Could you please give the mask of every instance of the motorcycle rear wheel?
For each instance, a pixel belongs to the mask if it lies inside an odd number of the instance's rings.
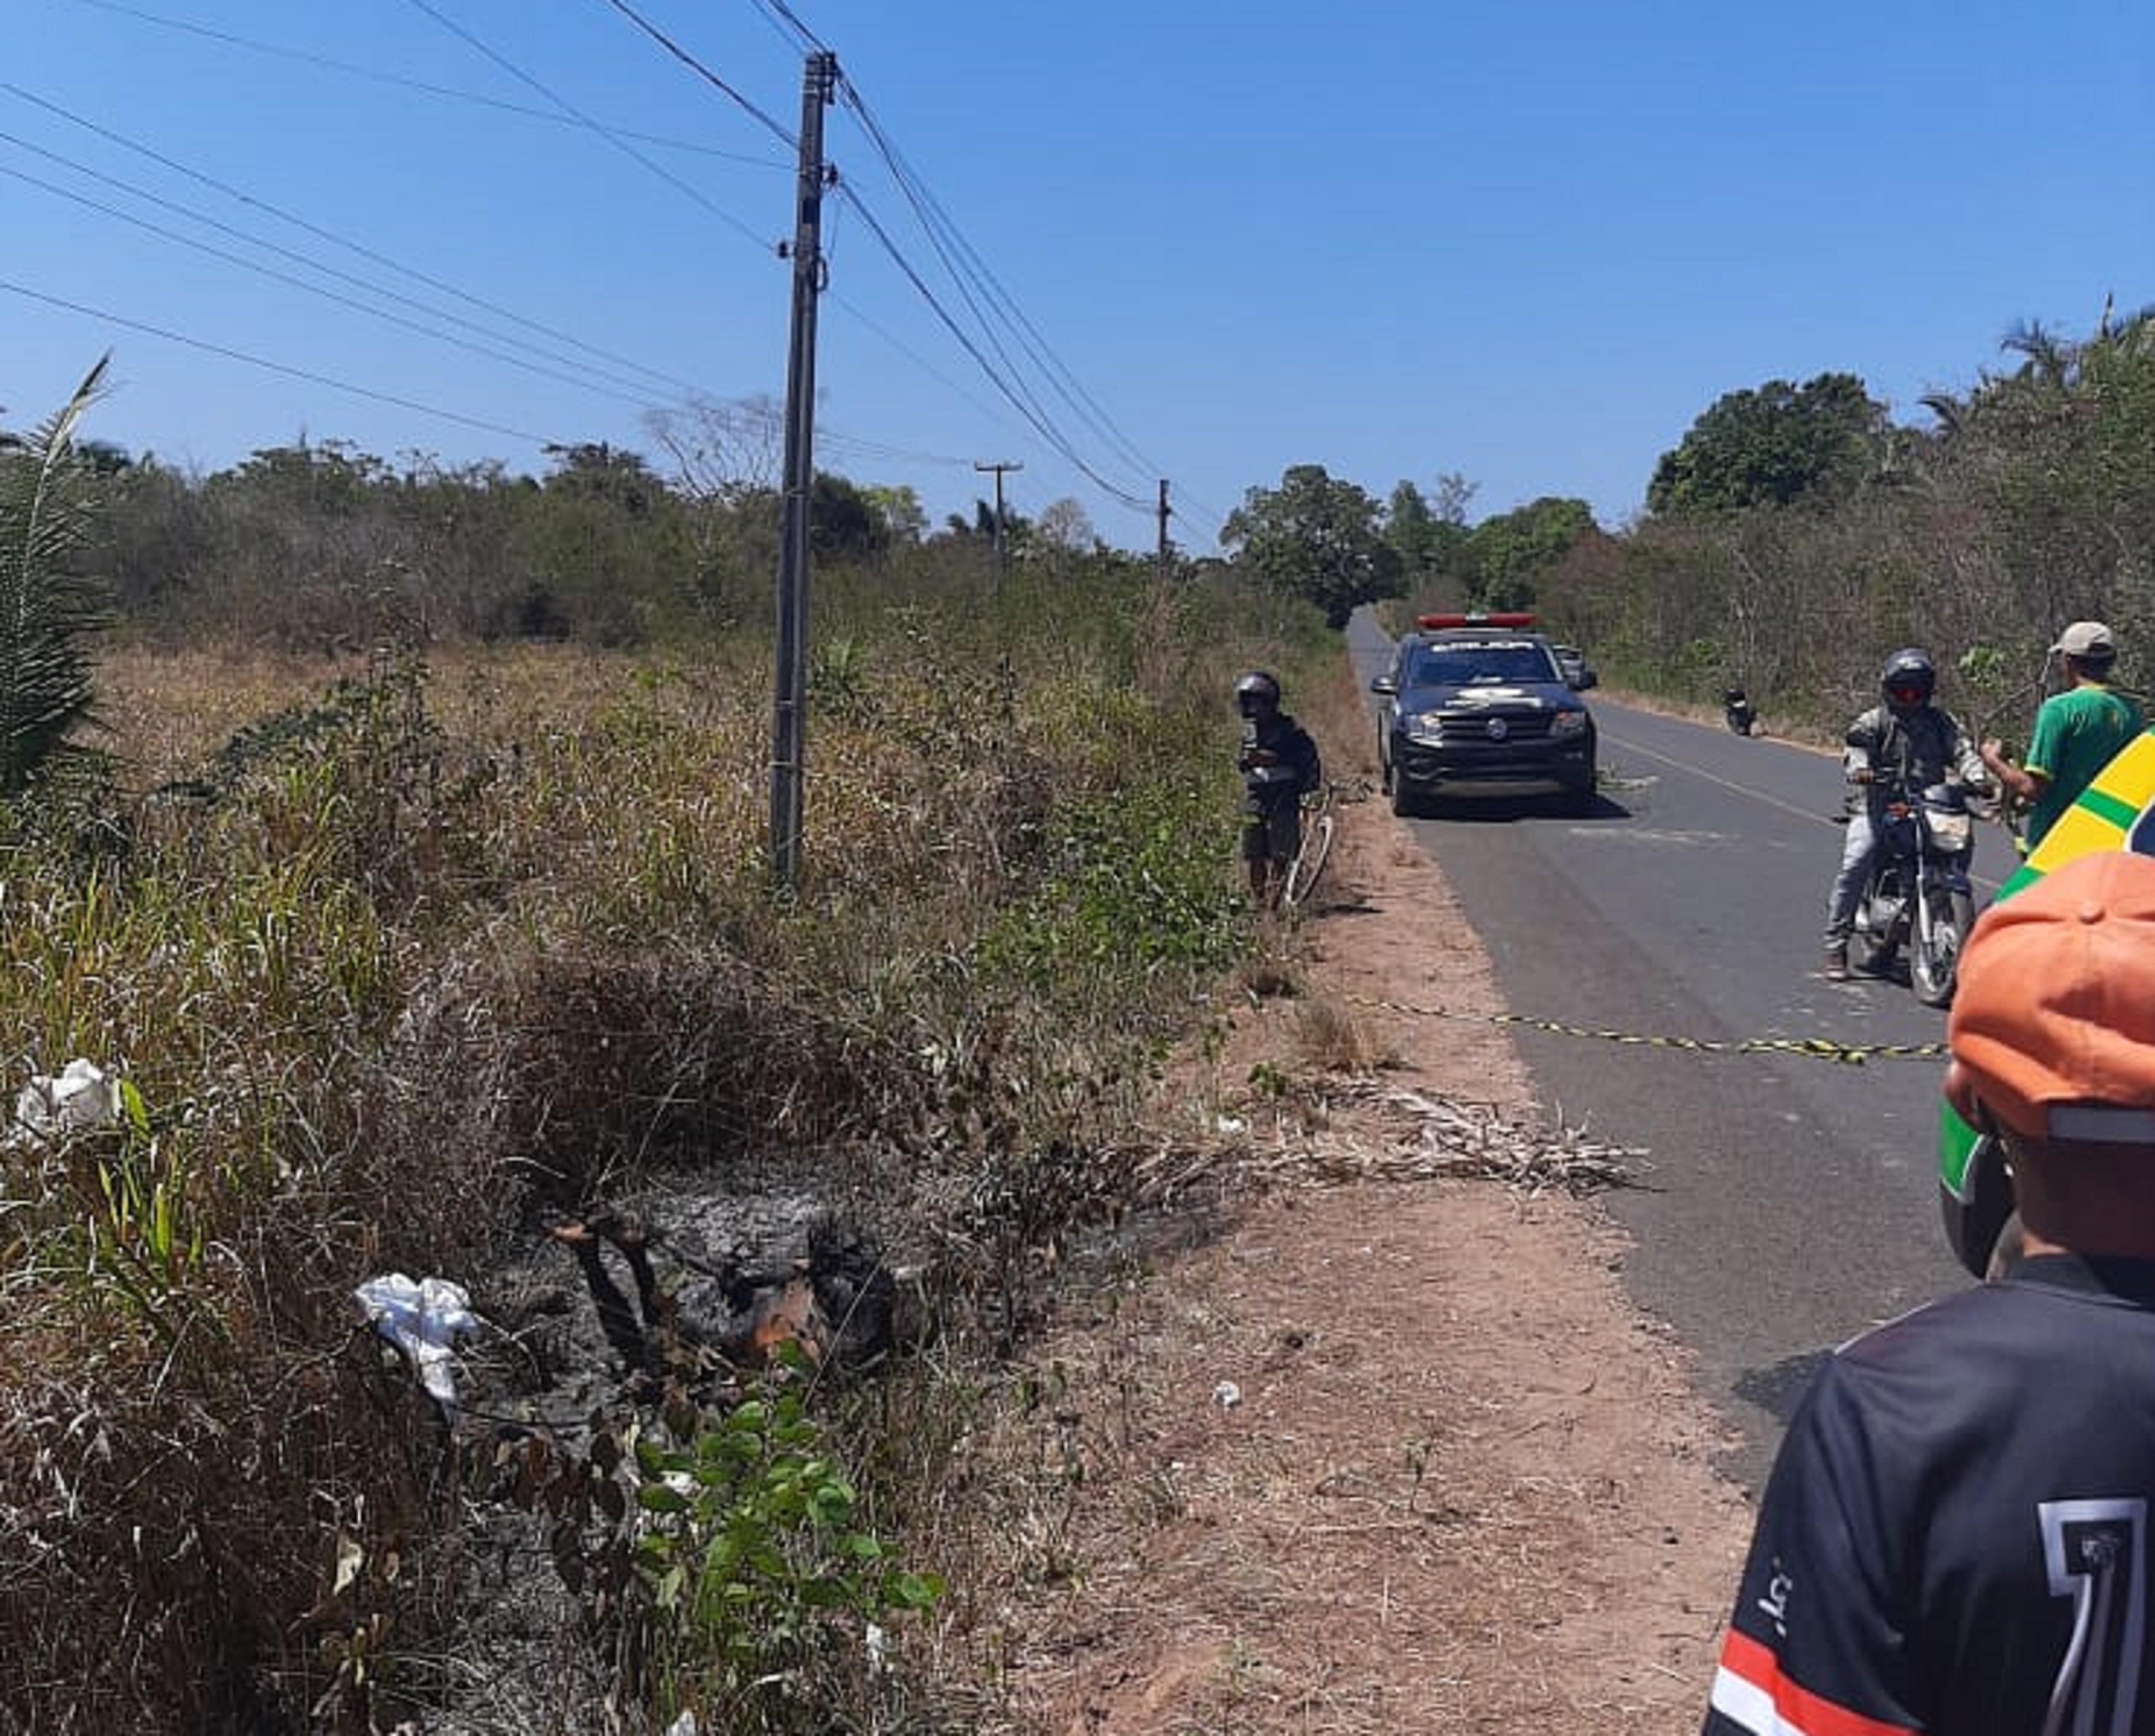
[[[1943,1008],[1952,1002],[1957,986],[1958,965],[1961,947],[1975,919],[1970,894],[1955,892],[1947,896],[1946,907],[1933,926],[1928,941],[1916,940],[1910,948],[1911,986],[1917,1000],[1926,1006]]]

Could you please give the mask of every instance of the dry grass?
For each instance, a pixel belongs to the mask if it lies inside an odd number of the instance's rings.
[[[575,1211],[665,1170],[722,1175],[732,1161],[821,1153],[834,1193],[872,1171],[890,1238],[934,1249],[957,1344],[1012,1342],[1052,1252],[1072,1226],[1112,1211],[1129,1181],[1119,1133],[1141,1093],[1144,1063],[1249,939],[1228,873],[1227,717],[1168,713],[1132,698],[1108,633],[1044,630],[1012,674],[917,616],[872,650],[875,704],[834,715],[811,758],[811,848],[797,895],[775,900],[760,858],[767,697],[731,654],[676,663],[550,650],[310,663],[282,658],[117,653],[103,672],[132,846],[90,866],[63,840],[16,839],[8,896],[38,919],[4,931],[4,1011],[41,1072],[80,1054],[120,1070],[141,1094],[143,1124],[7,1167],[0,1228],[0,1728],[140,1730],[392,1722],[453,1645],[459,1601],[477,1590],[463,1518],[490,1481],[447,1442],[352,1312],[352,1286],[376,1273],[472,1273],[529,1232],[533,1210]],[[969,1371],[956,1364],[845,1421],[874,1506],[893,1532],[941,1498],[927,1442],[947,1438]],[[871,1692],[834,1667],[833,1693]]]
[[[1374,1022],[1328,998],[1320,996],[1297,1002],[1294,1013],[1295,1038],[1293,1057],[1298,1065],[1323,1073],[1367,1073],[1384,1067],[1396,1054]]]
[[[1548,1128],[1538,1118],[1382,1084],[1367,1077],[1334,1077],[1296,1091],[1287,1101],[1228,1119],[1227,1132],[1209,1139],[1169,1139],[1144,1150],[1134,1164],[1137,1200],[1150,1203],[1175,1202],[1222,1191],[1452,1180],[1492,1180],[1533,1194],[1551,1189],[1580,1197],[1635,1181],[1641,1154],[1590,1139],[1576,1129]]]

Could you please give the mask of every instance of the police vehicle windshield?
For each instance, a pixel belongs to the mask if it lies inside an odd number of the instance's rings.
[[[1456,686],[1560,683],[1563,679],[1545,648],[1529,640],[1475,646],[1441,645],[1424,648],[1415,653],[1409,671],[1409,684],[1415,686]]]

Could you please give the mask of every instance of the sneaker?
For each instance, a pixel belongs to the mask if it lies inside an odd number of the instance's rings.
[[[1828,945],[1825,950],[1823,973],[1827,981],[1845,981],[1850,979],[1847,945],[1844,943]]]

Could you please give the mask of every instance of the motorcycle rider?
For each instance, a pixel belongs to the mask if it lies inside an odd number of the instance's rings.
[[[1252,896],[1263,909],[1277,908],[1288,870],[1301,845],[1301,797],[1321,782],[1321,763],[1315,741],[1292,715],[1282,712],[1281,684],[1271,673],[1260,670],[1246,673],[1237,683],[1235,696],[1243,722],[1238,768],[1246,781],[1242,848]]]
[[[1978,749],[1985,766],[2016,801],[2030,805],[2023,848],[2032,852],[2062,814],[2073,805],[2111,758],[2145,726],[2139,706],[2109,686],[2116,648],[2109,628],[2101,622],[2082,621],[2070,624],[2050,648],[2051,657],[2064,666],[2068,689],[2047,698],[2039,708],[2024,763],[2017,766],[2004,755],[2000,741],[1986,740]]]
[[[1740,686],[1730,686],[1723,691],[1724,716],[1728,728],[1734,733],[1748,736],[1757,732],[1757,713],[1744,689]]]
[[[1898,773],[1918,788],[1953,779],[1985,792],[1991,787],[1984,761],[1955,718],[1933,704],[1936,667],[1926,650],[1907,646],[1888,657],[1878,676],[1881,701],[1854,718],[1845,733],[1842,768],[1851,789],[1843,856],[1830,895],[1825,936],[1824,975],[1831,981],[1849,978],[1848,946],[1856,911],[1870,874],[1891,783],[1882,774]]]

